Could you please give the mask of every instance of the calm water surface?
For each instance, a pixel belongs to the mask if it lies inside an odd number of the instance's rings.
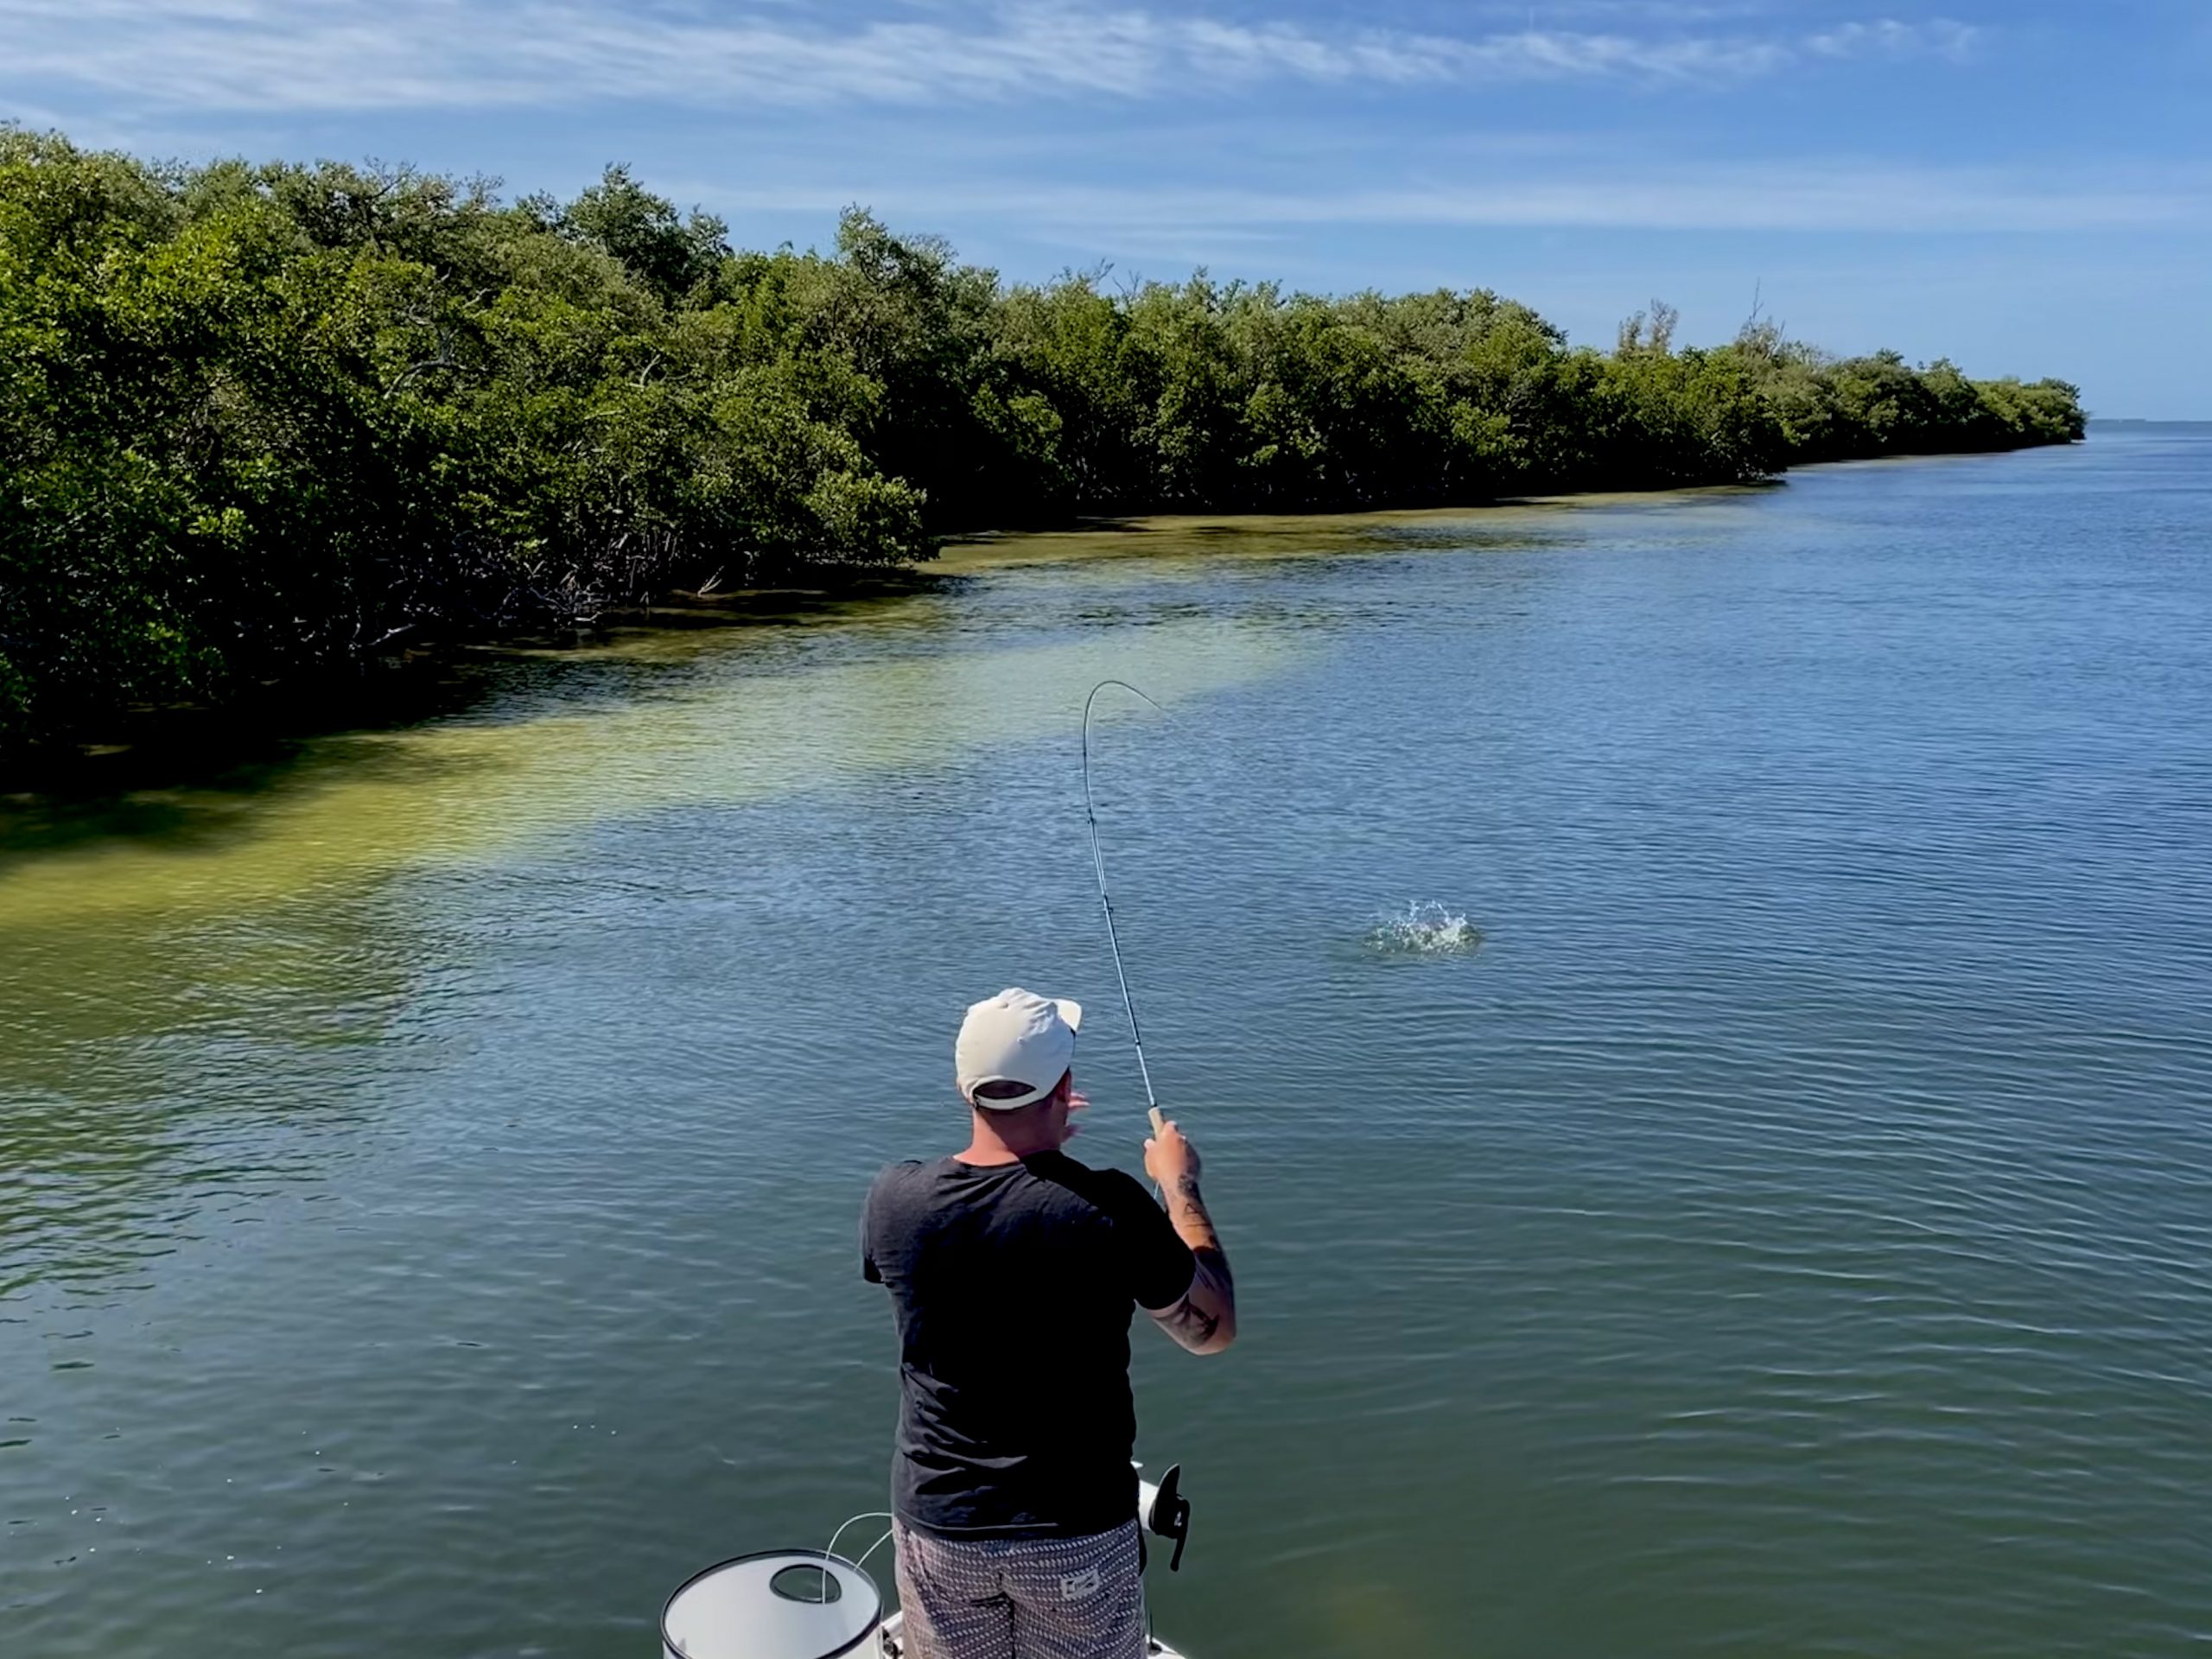
[[[324,738],[248,775],[72,810],[11,809],[0,880],[0,1652],[30,1656],[647,1655],[660,1597],[696,1565],[755,1547],[813,1542],[882,1496],[894,1389],[887,1310],[855,1272],[855,1206],[877,1163],[953,1142],[949,1038],[965,1001],[1015,982],[1084,998],[1090,1156],[1135,1166],[1143,1117],[1090,888],[1075,767],[1075,714],[1095,678],[1129,677],[1172,710],[1117,712],[1100,734],[1099,803],[1155,1072],[1198,1143],[1249,1310],[1239,1348],[1215,1362],[1140,1343],[1143,1455],[1186,1463],[1198,1524],[1183,1576],[1154,1580],[1161,1628],[1205,1659],[1265,1655],[2186,1655],[2212,1638],[2212,429],[2137,429],[2058,453],[1815,470],[1777,490],[1457,516],[1160,525],[969,550],[944,588],[779,623],[500,665],[467,711],[408,730]],[[1466,914],[1481,948],[1427,957],[1370,946],[1376,919],[1419,899]]]

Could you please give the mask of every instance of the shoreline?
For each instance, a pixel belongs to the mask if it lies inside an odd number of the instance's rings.
[[[319,676],[262,684],[225,702],[136,706],[112,719],[0,760],[0,804],[25,810],[156,786],[271,760],[301,741],[353,730],[378,731],[466,709],[477,673],[495,663],[535,658],[573,661],[592,654],[630,655],[623,647],[656,637],[774,625],[849,606],[908,596],[999,571],[1077,564],[1106,558],[1207,555],[1213,537],[1304,539],[1315,557],[1352,554],[1385,527],[1535,525],[1567,512],[1679,507],[1760,495],[1786,487],[1790,475],[1814,470],[1967,460],[2069,445],[2035,444],[2009,449],[1912,454],[1803,463],[1765,480],[1651,489],[1567,492],[1451,505],[1307,512],[1192,512],[1093,516],[1062,524],[973,530],[947,536],[930,560],[856,572],[850,579],[732,588],[709,594],[678,591],[650,606],[609,606],[573,630],[520,629],[508,634],[422,644]]]

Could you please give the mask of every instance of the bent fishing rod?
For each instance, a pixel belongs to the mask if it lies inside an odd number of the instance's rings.
[[[1166,1122],[1156,1099],[1142,1046],[1141,1028],[1134,1006],[1118,943],[1113,905],[1109,892],[1090,782],[1090,748],[1092,711],[1098,694],[1111,686],[1124,690],[1164,715],[1166,711],[1146,693],[1125,681],[1109,678],[1096,683],[1085,699],[1082,728],[1082,778],[1085,811],[1099,895],[1109,945],[1147,1103],[1150,1120],[1155,1134],[1161,1132]]]

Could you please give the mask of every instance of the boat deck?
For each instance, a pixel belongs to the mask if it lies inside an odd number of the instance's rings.
[[[883,1659],[904,1659],[905,1649],[901,1635],[903,1614],[893,1612],[884,1620],[878,1632],[878,1642]],[[1148,1637],[1146,1649],[1147,1659],[1185,1659],[1181,1654],[1167,1646],[1155,1637]]]

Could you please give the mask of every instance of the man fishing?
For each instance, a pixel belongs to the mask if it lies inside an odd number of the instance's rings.
[[[972,1114],[969,1144],[952,1156],[887,1166],[871,1188],[862,1217],[863,1275],[891,1293],[901,1346],[901,1404],[893,1477],[897,1575],[911,1659],[1140,1659],[1146,1647],[1128,1334],[1135,1306],[1191,1353],[1217,1354],[1234,1340],[1236,1312],[1229,1264],[1198,1192],[1199,1157],[1174,1124],[1156,1116],[1143,1160],[1165,1197],[1166,1211],[1128,1174],[1088,1167],[1064,1153],[1084,1102],[1071,1083],[1079,1005],[1011,988],[969,1007],[955,1046],[957,1085]]]

